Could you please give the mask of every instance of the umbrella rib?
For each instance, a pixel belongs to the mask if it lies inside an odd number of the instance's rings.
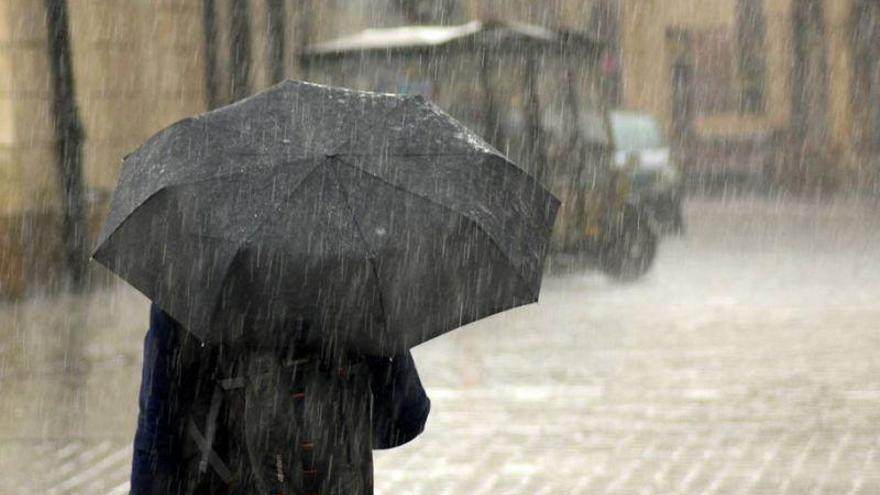
[[[125,216],[99,243],[95,250],[96,253],[99,247],[113,236],[129,218],[133,216],[136,212],[153,198],[159,194],[170,190],[177,187],[224,179],[235,176],[248,174],[248,172],[240,171],[235,171],[227,174],[184,182],[163,185],[151,192],[128,213]]]
[[[428,152],[430,153],[339,153],[335,156],[367,157],[434,157],[461,156],[469,156],[478,157],[483,156],[483,153],[465,152],[443,153],[434,153]]]
[[[219,297],[229,277],[232,265],[235,261],[251,243],[253,239],[261,229],[263,229],[273,217],[267,214],[250,232],[235,249],[235,251],[226,267],[222,278],[217,288],[217,292],[214,298],[215,302],[208,317],[209,324],[214,320],[214,315],[219,309]],[[320,162],[304,175],[296,185],[292,187],[291,194],[297,189],[322,166]],[[265,188],[269,188],[270,184],[267,184]]]
[[[381,115],[376,118],[376,121],[382,123],[383,125],[389,121],[392,117],[399,113],[405,113],[407,109],[406,106],[406,100],[402,101],[399,101],[400,105],[392,108],[385,108]],[[351,145],[351,139],[347,138],[344,142],[335,147],[336,148],[332,153],[333,155],[342,154],[339,149]],[[357,123],[352,131],[356,133]]]
[[[333,179],[343,196],[358,235],[368,254],[367,258],[370,264],[374,277],[379,297],[380,308],[384,319],[387,317],[387,314],[384,295],[383,295],[374,253],[373,250],[367,242],[350,200],[350,196],[339,178],[337,170],[331,165],[329,168],[332,170]],[[331,163],[343,161],[333,158],[328,158]],[[387,329],[387,320],[383,323]]]
[[[213,130],[220,134],[230,134],[244,142],[257,142],[259,138],[258,134],[238,128],[230,126],[220,125],[205,117],[224,110],[226,108],[220,108],[196,116],[184,119],[167,128],[166,130],[174,129],[185,126],[192,126],[194,131],[204,131]],[[252,151],[237,153],[243,156],[263,156],[270,155],[270,153],[254,150]],[[306,146],[302,146],[302,151],[309,156],[320,156],[320,151]],[[200,129],[196,126],[204,126],[204,129]],[[203,136],[195,135],[196,139]],[[142,146],[132,154],[136,153]]]
[[[229,172],[214,176],[190,179],[184,178],[181,181],[161,186],[152,192],[125,216],[119,224],[114,227],[112,232],[108,234],[104,240],[109,239],[129,217],[133,215],[136,211],[154,196],[164,191],[178,187],[192,185],[219,180],[226,180],[232,177],[248,175],[257,175],[269,173],[274,171],[278,168],[278,164],[246,170],[238,170]],[[312,169],[301,179],[300,183],[310,176],[320,165],[317,165]]]
[[[540,181],[535,176],[519,167],[504,156],[495,152],[489,153],[465,153],[459,154],[453,153],[433,155],[434,156],[470,156],[476,158],[494,157],[499,159],[507,169],[513,170],[514,172],[523,176],[529,181],[529,188],[533,190],[537,189],[542,192],[544,196],[549,196],[552,203],[555,203],[557,209],[560,205],[560,201],[542,185]],[[396,154],[391,156],[404,158],[408,157],[433,156],[429,154],[421,155]],[[534,230],[540,230],[538,227]],[[548,230],[552,230],[552,226]]]
[[[493,152],[459,152],[455,153],[361,153],[340,153],[333,156],[360,157],[374,157],[385,158],[389,157],[404,158],[433,157],[468,157],[481,158],[487,156],[493,156],[500,159],[507,167],[529,178],[535,186],[545,189],[535,176],[527,171],[521,168],[499,153]]]
[[[492,242],[495,247],[510,264],[515,267],[515,271],[520,279],[524,284],[532,297],[537,300],[537,295],[516,265],[497,240],[497,239],[482,227],[479,222],[462,212],[457,211],[452,208],[429,197],[413,192],[393,183],[382,177],[356,166],[341,159],[337,156],[334,160],[372,177],[386,184],[395,189],[427,201],[464,218],[479,228]]]

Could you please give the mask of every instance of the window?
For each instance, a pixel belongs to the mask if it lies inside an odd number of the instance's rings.
[[[691,89],[693,93],[693,108],[696,114],[704,116],[737,111],[737,89],[734,59],[734,43],[729,29],[723,28],[712,29],[696,30],[691,33],[693,60],[693,79]]]

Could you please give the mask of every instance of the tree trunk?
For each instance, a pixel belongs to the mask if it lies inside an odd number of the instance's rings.
[[[76,101],[69,28],[67,0],[45,0],[47,12],[48,51],[52,88],[52,112],[56,152],[56,163],[60,185],[62,216],[61,229],[64,254],[64,277],[72,290],[81,290],[86,284],[86,246],[88,230],[82,171],[82,145],[84,133],[79,115]]]
[[[217,45],[218,35],[216,15],[216,4],[215,0],[203,0],[203,24],[204,46],[205,68],[205,90],[206,104],[208,109],[214,109],[220,105],[220,99],[218,73],[218,62]]]
[[[537,55],[529,54],[525,60],[524,75],[524,89],[525,95],[524,110],[526,125],[526,155],[529,162],[527,167],[542,184],[546,183],[548,166],[547,161],[546,142],[541,121],[541,106],[539,97],[538,78],[538,64]]]
[[[871,84],[868,96],[869,120],[867,127],[868,130],[870,150],[874,153],[880,155],[880,54],[875,54],[875,58],[872,62],[871,69]]]
[[[250,95],[251,91],[250,85],[251,55],[250,16],[249,0],[232,0],[230,36],[231,87],[233,101],[237,101]]]
[[[492,56],[484,50],[480,53],[480,79],[481,91],[483,99],[483,134],[485,139],[491,144],[500,150],[504,150],[504,145],[499,124],[499,108],[492,83],[492,73],[495,68],[494,62],[490,57]]]
[[[283,80],[285,76],[285,62],[286,40],[285,34],[286,26],[286,16],[284,0],[267,0],[268,23],[269,53],[270,62],[269,66],[270,74],[270,79],[272,83],[277,83]]]
[[[298,0],[299,10],[297,18],[298,44],[298,52],[302,53],[311,42],[312,34],[312,29],[313,9],[311,0]],[[298,58],[299,77],[304,80],[309,79],[309,67]]]
[[[806,133],[807,118],[806,113],[806,88],[805,79],[807,75],[807,42],[805,13],[803,5],[796,4],[793,14],[793,40],[792,44],[793,56],[793,61],[791,79],[791,120],[790,125],[793,136],[798,141],[803,140]]]
[[[581,114],[579,93],[577,85],[577,78],[575,74],[575,68],[570,65],[566,69],[566,104],[568,108],[569,123],[571,131],[567,145],[566,155],[570,160],[575,160],[579,163],[583,161],[583,151],[582,147],[583,137],[581,126]]]

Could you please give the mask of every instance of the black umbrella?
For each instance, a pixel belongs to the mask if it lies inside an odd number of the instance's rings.
[[[233,341],[243,337],[266,343],[293,327],[294,320],[308,319],[326,341],[344,343],[367,353],[397,353],[455,328],[506,309],[537,301],[544,257],[559,202],[536,181],[463,126],[423,98],[363,92],[288,81],[238,103],[176,123],[152,137],[125,160],[109,215],[93,257],[145,294],[197,336],[210,342]]]

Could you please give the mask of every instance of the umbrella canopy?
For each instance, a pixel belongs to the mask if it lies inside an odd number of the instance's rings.
[[[320,329],[321,339],[375,354],[397,353],[476,319],[538,300],[544,257],[558,203],[540,184],[452,118],[422,98],[354,91],[288,80],[246,100],[177,123],[158,133],[125,159],[116,192],[94,258],[149,297],[198,337],[211,342],[252,339],[261,344],[286,335],[294,320],[305,319]]]

